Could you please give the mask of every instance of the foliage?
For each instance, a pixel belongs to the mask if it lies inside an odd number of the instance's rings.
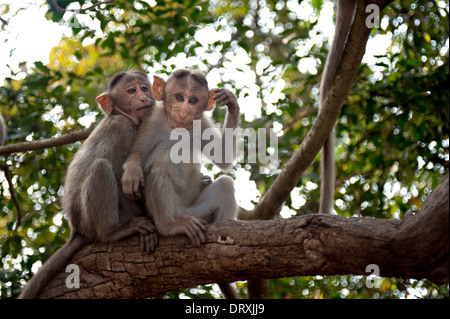
[[[197,68],[209,75],[208,81],[235,91],[243,112],[242,127],[272,127],[278,132],[279,168],[291,157],[311,127],[317,114],[319,76],[328,50],[328,40],[319,22],[329,3],[320,1],[248,0],[235,1],[213,0],[167,1],[121,0],[97,6],[99,0],[58,0],[59,6],[64,9],[91,8],[80,12],[62,12],[49,1],[48,19],[71,26],[74,36],[62,39],[60,45],[52,50],[49,65],[38,62],[22,76],[11,74],[0,89],[1,112],[8,122],[8,144],[56,136],[87,126],[99,114],[93,98],[105,88],[105,77],[120,69],[141,68],[152,74],[169,72],[178,67]],[[393,2],[383,13],[380,28],[375,29],[372,36],[384,35],[390,43],[386,53],[375,57],[375,63],[362,64],[337,124],[337,166],[336,213],[345,216],[367,216],[379,218],[402,218],[408,210],[416,212],[448,169],[449,158],[448,31],[448,3],[441,1],[409,1]],[[62,147],[0,156],[0,161],[10,165],[16,193],[24,216],[20,226],[8,185],[2,177],[0,203],[0,266],[1,298],[16,297],[27,280],[34,263],[46,259],[68,239],[69,229],[61,207],[65,169],[81,142]],[[271,298],[365,298],[448,297],[448,286],[438,287],[427,281],[384,278],[380,289],[367,289],[364,276],[300,277],[271,280]],[[319,190],[318,185],[319,165],[317,160],[301,178],[282,209],[282,217],[315,213],[318,207]],[[260,164],[240,163],[232,173],[247,172],[261,195],[269,188],[279,170],[268,171]],[[208,287],[169,293],[169,297],[209,298],[214,295]],[[223,120],[224,109],[216,108],[214,116]],[[246,295],[246,284],[236,283],[242,295]]]

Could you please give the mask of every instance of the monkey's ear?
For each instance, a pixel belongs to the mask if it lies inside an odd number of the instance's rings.
[[[108,93],[102,93],[101,95],[96,98],[96,100],[100,105],[106,115],[108,115],[112,112],[113,108],[111,99]]]
[[[159,101],[163,101],[164,99],[164,89],[166,82],[161,78],[157,76],[153,76],[154,80],[152,87],[152,94],[154,99]]]
[[[207,106],[205,110],[206,111],[211,111],[215,103],[214,97],[216,94],[217,93],[212,90],[210,90],[209,93],[209,97]]]

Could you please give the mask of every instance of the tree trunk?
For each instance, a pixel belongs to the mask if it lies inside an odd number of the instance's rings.
[[[207,243],[198,248],[192,247],[185,236],[161,237],[156,251],[150,255],[141,254],[138,236],[108,244],[94,243],[84,248],[72,258],[71,262],[79,267],[80,288],[66,288],[66,281],[70,281],[74,274],[63,272],[50,281],[41,293],[39,298],[143,298],[163,295],[170,291],[215,282],[231,282],[240,280],[315,275],[371,274],[366,272],[366,265],[375,264],[379,267],[381,277],[426,278],[439,284],[449,281],[449,181],[447,176],[433,192],[416,215],[407,214],[403,220],[385,220],[369,218],[351,218],[329,215],[314,215],[266,221],[233,221],[209,225],[206,235]]]

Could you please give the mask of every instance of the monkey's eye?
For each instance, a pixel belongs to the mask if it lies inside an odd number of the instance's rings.
[[[149,88],[149,87],[144,85],[144,86],[141,87],[141,91],[146,92],[148,92]]]
[[[182,94],[175,94],[175,97],[177,101],[182,102],[184,99]]]
[[[194,97],[195,98],[191,98],[189,101],[190,104],[196,104],[198,102],[198,98]]]
[[[136,89],[134,88],[130,88],[125,91],[130,94],[134,94],[136,91]]]

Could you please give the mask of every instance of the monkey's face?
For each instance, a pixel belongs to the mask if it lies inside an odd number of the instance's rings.
[[[155,103],[151,91],[151,84],[147,79],[131,76],[124,76],[121,80],[114,88],[111,93],[111,99],[114,106],[119,108],[124,112],[132,117],[142,121],[145,117],[149,115]]]
[[[208,89],[187,89],[177,88],[174,90],[169,92],[166,96],[165,106],[168,116],[168,121],[171,128],[184,128],[190,130],[193,128],[193,121],[200,119],[207,103],[208,97]]]
[[[146,81],[138,81],[133,81],[124,86],[124,91],[123,96],[127,99],[127,103],[129,114],[141,120],[150,114],[151,110],[155,103],[151,93],[151,86],[150,82]]]

